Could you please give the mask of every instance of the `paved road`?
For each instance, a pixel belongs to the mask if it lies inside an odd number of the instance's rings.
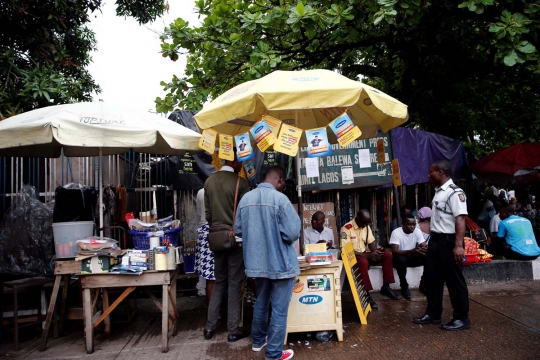
[[[295,359],[313,360],[326,359],[533,359],[540,359],[540,280],[513,283],[476,285],[470,287],[471,310],[470,315],[473,326],[470,331],[446,332],[433,325],[421,326],[411,323],[411,317],[422,314],[426,304],[420,293],[414,292],[412,301],[392,301],[374,293],[380,308],[369,315],[367,325],[360,325],[351,294],[344,294],[344,342],[332,341],[320,344],[307,334],[291,334],[288,340],[289,346],[295,350]],[[4,343],[0,356],[12,359],[75,359],[79,358],[116,359],[264,359],[264,353],[252,353],[248,339],[230,344],[226,341],[226,321],[220,322],[216,338],[206,342],[201,334],[206,318],[203,298],[180,298],[182,323],[177,336],[171,339],[169,352],[163,355],[160,350],[160,319],[151,303],[144,300],[139,301],[139,312],[135,321],[129,325],[113,324],[113,335],[107,339],[100,335],[96,336],[96,351],[90,355],[85,354],[81,322],[72,321],[69,327],[75,331],[59,339],[51,339],[47,352],[39,352],[37,339],[28,339],[19,352],[13,352],[10,344]],[[449,299],[445,296],[444,320],[451,318]]]

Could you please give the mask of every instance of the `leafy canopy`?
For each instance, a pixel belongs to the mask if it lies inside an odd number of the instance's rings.
[[[100,9],[102,0],[8,0],[0,2],[0,120],[12,115],[44,106],[90,100],[92,92],[100,93],[100,89],[86,69],[91,61],[90,52],[96,49],[96,42],[94,34],[87,26],[90,21],[90,14]],[[117,16],[133,16],[141,23],[152,21],[162,14],[166,6],[163,0],[152,1],[148,0],[116,0]]]
[[[155,99],[158,112],[167,112],[179,108],[200,109],[202,105],[232,87],[246,81],[258,78],[278,69],[285,70],[324,68],[335,70],[352,79],[365,81],[409,105],[410,119],[408,125],[463,140],[476,154],[513,143],[540,140],[538,36],[540,1],[512,0],[427,1],[422,0],[196,0],[194,5],[204,22],[195,28],[179,17],[162,34],[162,54],[176,60],[179,54],[188,54],[185,75],[161,84],[167,92],[165,97]]]

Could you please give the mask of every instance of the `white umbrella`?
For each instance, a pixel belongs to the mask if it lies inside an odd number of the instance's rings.
[[[172,121],[151,113],[132,110],[124,107],[104,102],[85,102],[79,103],[51,106],[31,111],[0,121],[0,156],[59,157],[63,151],[66,156],[79,157],[121,154],[131,150],[138,152],[171,155],[181,154],[186,151],[197,151],[200,134]],[[103,210],[100,203],[100,227],[103,223]],[[102,186],[100,177],[99,190],[100,202],[102,201]]]

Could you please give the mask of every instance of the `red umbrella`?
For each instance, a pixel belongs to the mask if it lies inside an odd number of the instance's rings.
[[[535,143],[533,144],[519,144],[499,150],[481,159],[470,166],[472,172],[481,174],[492,173],[503,173],[513,176],[518,170],[527,169],[532,169],[540,165],[540,143]]]

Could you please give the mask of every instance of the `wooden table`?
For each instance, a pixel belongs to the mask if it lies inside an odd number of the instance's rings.
[[[162,285],[162,303],[149,291],[145,289],[162,313],[162,352],[168,352],[168,346],[169,330],[171,330],[172,336],[176,335],[178,315],[176,305],[176,283],[178,278],[179,270],[177,267],[175,270],[159,271],[146,271],[140,275],[122,275],[105,273],[103,274],[80,274],[81,286],[83,290],[83,304],[86,344],[86,350],[88,354],[93,353],[94,349],[94,328],[103,321],[105,325],[105,335],[110,333],[110,314],[122,300],[138,287]],[[91,290],[100,288],[103,290],[103,313],[97,320],[93,322],[93,310]],[[127,287],[121,295],[109,306],[108,288],[117,288],[120,287]]]

